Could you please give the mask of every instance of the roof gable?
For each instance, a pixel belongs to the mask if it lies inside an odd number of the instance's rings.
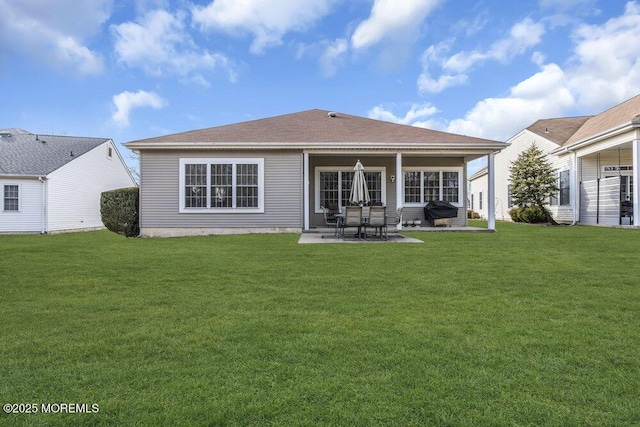
[[[496,143],[496,141],[460,135],[344,114],[315,109],[306,111],[216,127],[190,131],[134,141],[127,144],[135,144],[137,149],[146,145],[159,145],[166,143],[237,143],[277,143],[375,143]]]
[[[565,145],[571,145],[575,143],[624,125],[630,125],[640,117],[640,94],[605,111],[597,115],[590,118],[567,140]]]
[[[96,138],[50,135],[37,135],[23,131],[17,133],[15,129],[1,129],[0,134],[0,174],[11,175],[46,175],[54,171],[100,145],[110,140],[106,138]]]
[[[551,142],[561,146],[574,135],[577,130],[588,120],[593,116],[582,116],[578,117],[556,118],[538,120],[525,129],[546,139]]]

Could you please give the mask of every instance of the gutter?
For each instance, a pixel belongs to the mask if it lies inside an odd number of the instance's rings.
[[[628,131],[634,128],[640,127],[640,121],[633,120],[631,121],[610,129],[591,136],[587,138],[569,145],[560,147],[552,151],[551,154],[558,154],[564,152],[570,151],[574,152],[574,150],[587,146]]]
[[[357,150],[406,151],[414,150],[430,152],[434,150],[461,150],[466,149],[474,151],[499,150],[506,148],[506,143],[464,143],[460,142],[442,143],[409,142],[403,143],[375,142],[353,142],[347,143],[325,142],[316,142],[312,143],[306,142],[246,142],[242,143],[232,142],[174,142],[152,143],[141,143],[132,142],[123,145],[128,149],[133,150],[156,149],[186,149],[231,150],[259,150],[263,149],[280,150],[293,150],[298,149],[310,151],[315,150],[330,150],[334,151]]]

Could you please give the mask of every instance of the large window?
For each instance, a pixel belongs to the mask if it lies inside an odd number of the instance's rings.
[[[264,159],[230,159],[220,158],[218,159],[180,159],[180,212],[263,212],[264,176]]]
[[[404,170],[404,203],[408,205],[420,205],[433,201],[444,200],[458,206],[462,206],[463,195],[462,194],[462,168],[443,169],[423,168],[408,168]]]
[[[336,205],[340,208],[349,205],[349,201],[350,193],[354,172],[352,167],[342,168],[320,167],[315,169],[315,180],[316,212],[321,214],[320,206],[329,206]],[[386,192],[383,184],[385,179],[383,168],[367,168],[364,173],[371,201],[371,204],[386,204]]]
[[[19,189],[18,185],[4,185],[4,211],[19,211]]]

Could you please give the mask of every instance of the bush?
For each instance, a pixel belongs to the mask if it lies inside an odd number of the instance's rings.
[[[473,210],[468,210],[467,213],[467,218],[470,219],[481,219],[481,215]]]
[[[102,221],[107,229],[113,232],[124,235],[127,237],[136,237],[140,234],[139,221],[139,187],[132,187],[130,188],[124,188],[103,192],[101,195],[100,209]]]
[[[517,222],[521,222],[523,221],[520,215],[521,213],[521,208],[515,207],[509,211],[510,218],[511,216],[512,221]]]
[[[523,222],[530,223],[543,223],[547,222],[546,213],[543,209],[537,206],[528,206],[521,209],[519,216]]]

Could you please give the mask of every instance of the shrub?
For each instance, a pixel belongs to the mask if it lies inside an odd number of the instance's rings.
[[[521,208],[515,207],[509,211],[510,218],[511,216],[512,221],[517,222],[521,222],[523,221],[520,215],[521,213]]]
[[[481,219],[481,215],[473,210],[468,210],[467,213],[467,218],[470,219]]]
[[[113,232],[124,235],[127,237],[134,237],[138,236],[140,232],[139,225],[139,187],[132,187],[130,188],[124,188],[103,192],[101,195],[100,209],[102,221],[107,229]]]
[[[547,222],[546,214],[544,210],[537,206],[528,206],[521,209],[519,216],[524,222],[529,223],[543,223]]]

